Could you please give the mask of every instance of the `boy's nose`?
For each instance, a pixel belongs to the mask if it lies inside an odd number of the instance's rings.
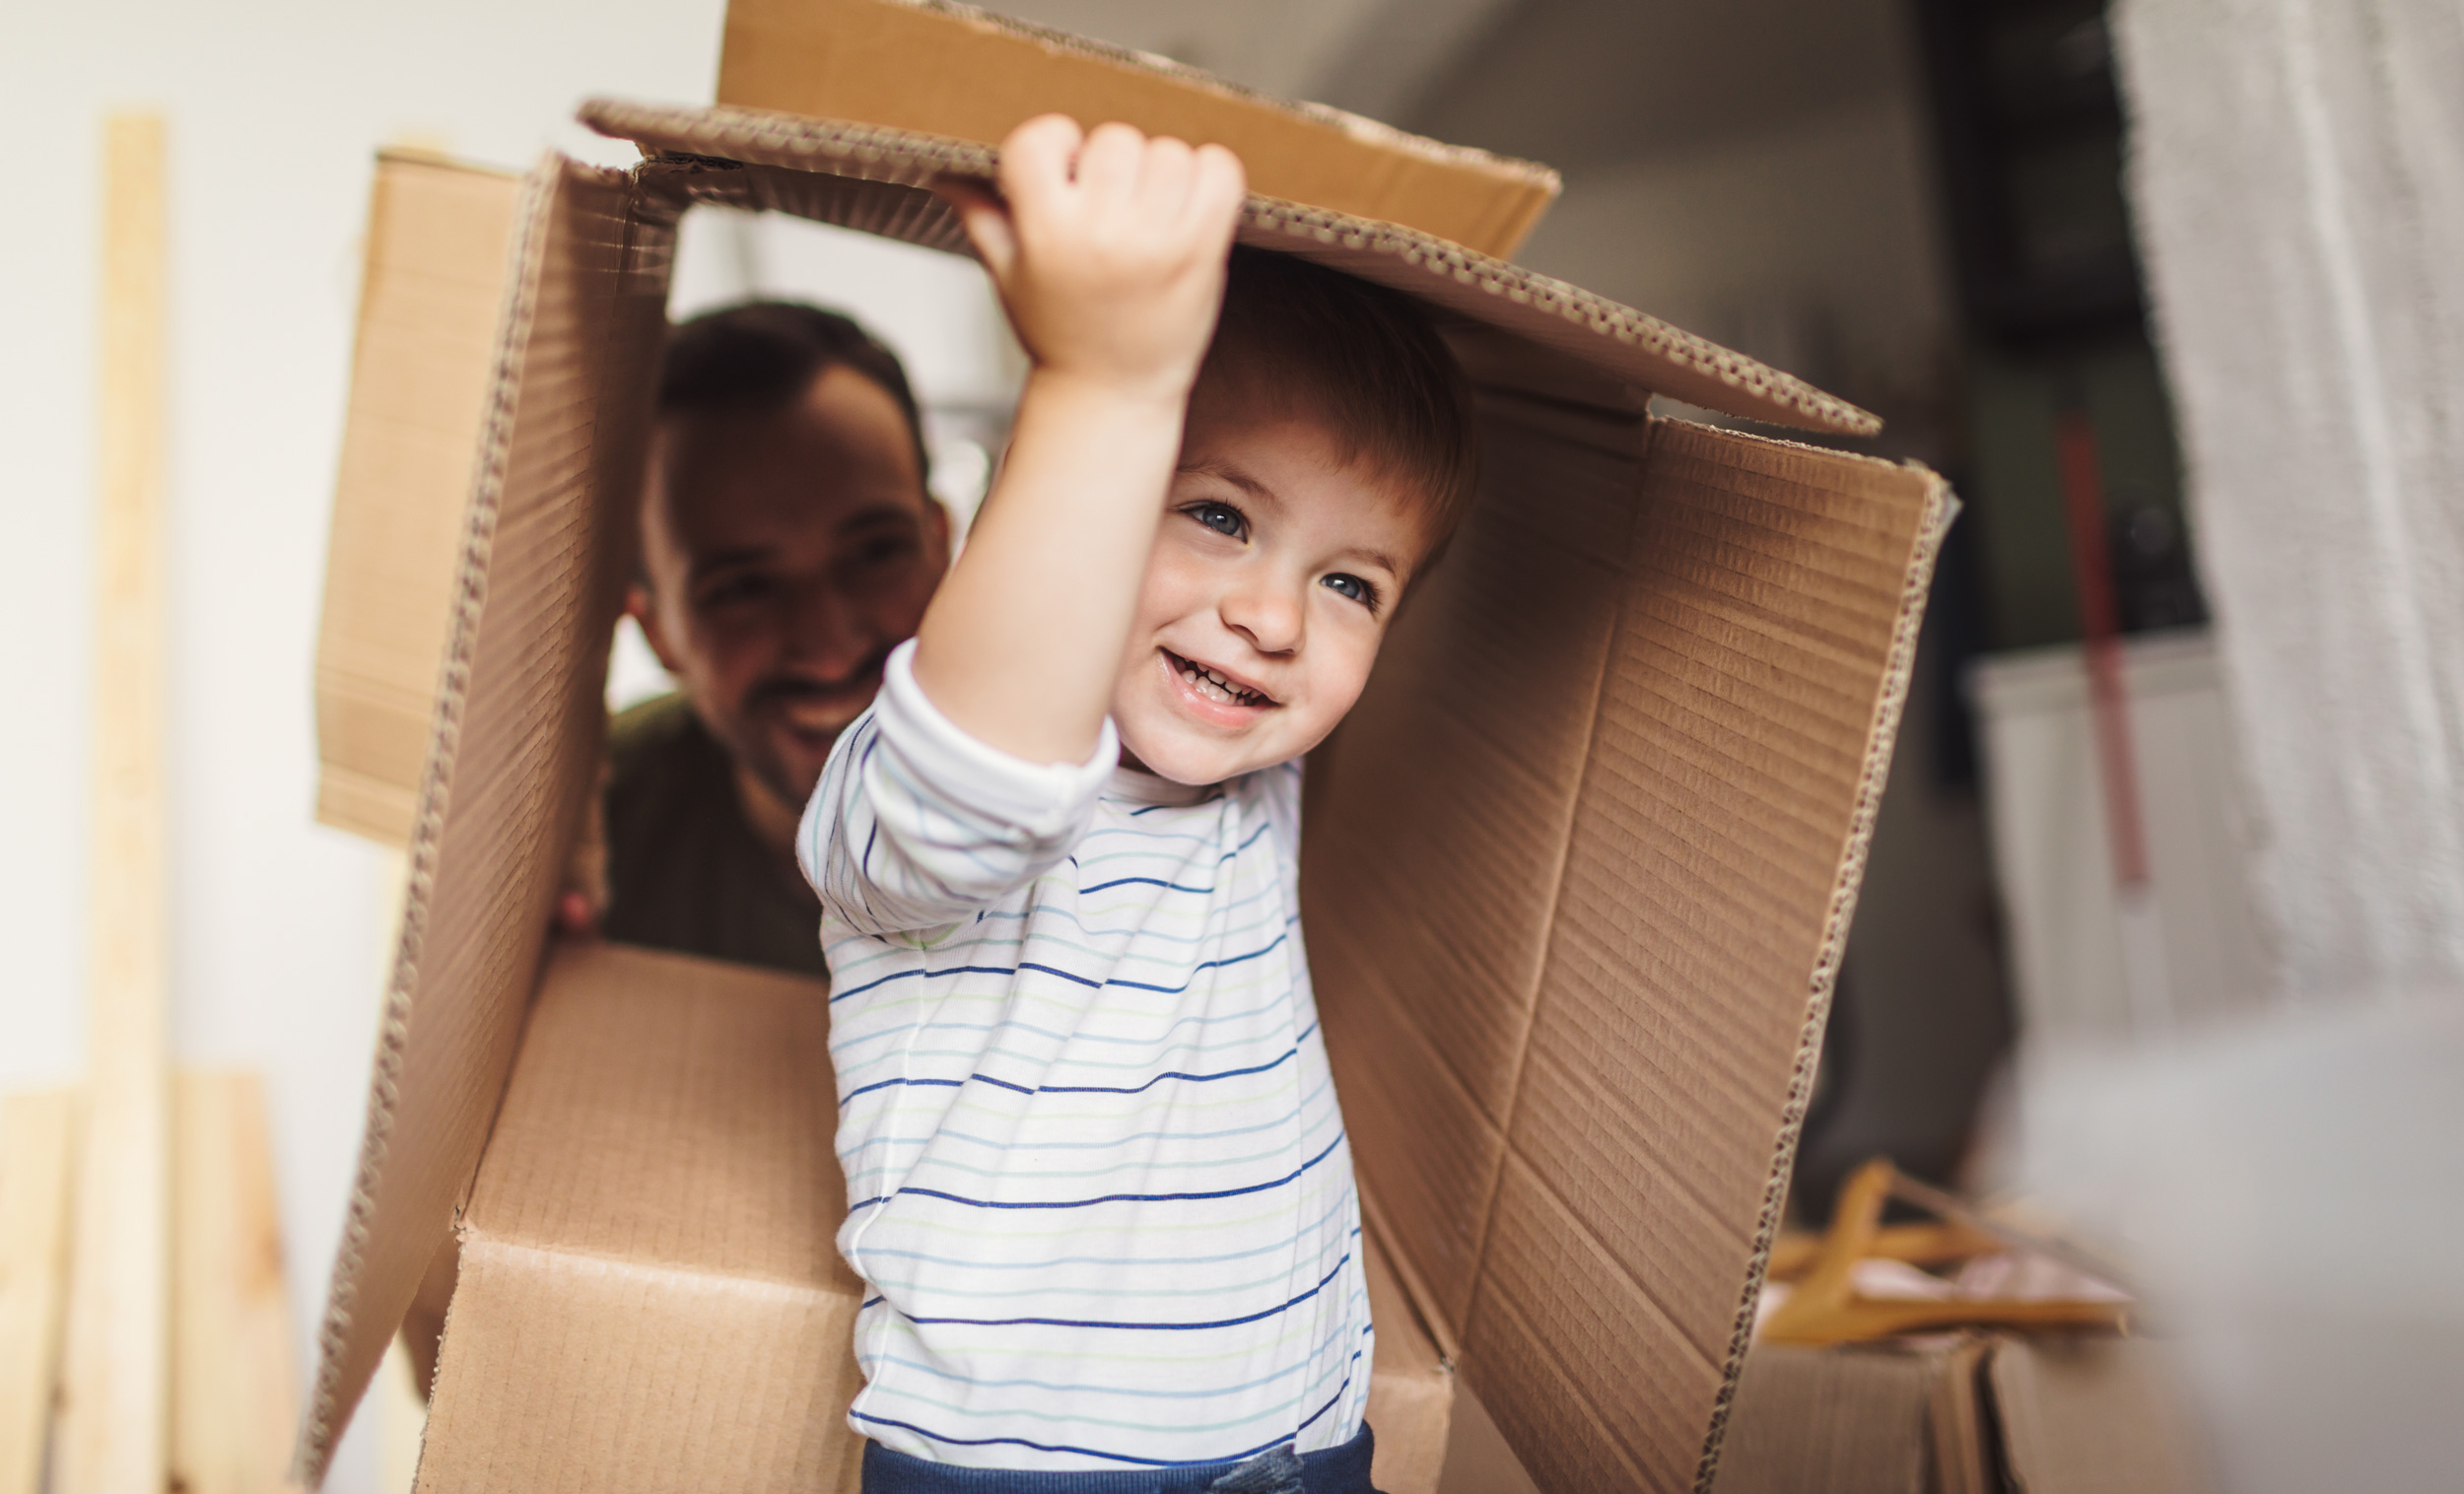
[[[1265,653],[1290,652],[1300,645],[1306,612],[1301,598],[1294,596],[1288,586],[1261,585],[1236,589],[1225,596],[1218,611],[1226,626],[1248,639],[1254,647]]]

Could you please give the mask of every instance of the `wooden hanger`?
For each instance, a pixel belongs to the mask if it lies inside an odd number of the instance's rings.
[[[1876,1299],[1856,1294],[1851,1276],[1858,1261],[1878,1255],[1934,1264],[2017,1244],[2077,1264],[2076,1254],[1987,1222],[1949,1196],[1900,1177],[1885,1159],[1868,1162],[1842,1187],[1829,1229],[1808,1261],[1790,1261],[1803,1272],[1788,1296],[1763,1323],[1758,1337],[1769,1342],[1820,1346],[1960,1327],[2086,1328],[2120,1330],[2127,1323],[2124,1303],[2080,1299]],[[1879,1225],[1883,1203],[1894,1194],[1959,1216],[1941,1226],[1908,1227],[1886,1232]],[[1879,1249],[1886,1234],[1895,1236],[1887,1253]]]

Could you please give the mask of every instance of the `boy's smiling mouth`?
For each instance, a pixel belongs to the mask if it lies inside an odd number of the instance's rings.
[[[1187,693],[1199,703],[1223,711],[1243,713],[1272,707],[1278,704],[1264,691],[1224,671],[1178,654],[1167,648],[1160,648],[1168,667],[1178,678]]]

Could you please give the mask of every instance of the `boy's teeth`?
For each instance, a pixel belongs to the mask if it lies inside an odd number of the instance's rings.
[[[1218,671],[1187,660],[1181,660],[1181,671],[1186,679],[1208,694],[1218,695],[1231,704],[1250,704],[1264,698],[1251,691],[1235,685]]]

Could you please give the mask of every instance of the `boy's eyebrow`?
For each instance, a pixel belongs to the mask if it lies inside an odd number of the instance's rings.
[[[1280,498],[1272,489],[1235,466],[1215,459],[1180,465],[1176,471],[1215,477],[1238,488],[1251,497],[1272,506],[1280,506]],[[1405,575],[1404,568],[1389,553],[1372,548],[1353,546],[1339,552],[1340,556],[1357,558],[1383,568],[1391,576],[1400,577]]]
[[[1360,559],[1385,570],[1392,576],[1401,577],[1404,575],[1403,570],[1393,557],[1384,551],[1363,547],[1353,546],[1338,552],[1338,558],[1349,557]]]
[[[1280,500],[1273,490],[1236,466],[1217,460],[1210,459],[1181,465],[1177,471],[1215,477],[1240,489],[1251,497],[1272,504],[1279,505]]]

